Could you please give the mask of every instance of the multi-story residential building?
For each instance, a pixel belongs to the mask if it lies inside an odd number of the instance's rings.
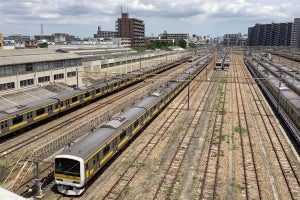
[[[248,37],[241,35],[243,34],[240,33],[236,34],[225,34],[223,38],[223,46],[245,46],[247,41],[246,42],[247,38]]]
[[[101,26],[98,26],[98,29],[96,34],[94,34],[94,38],[113,38],[118,37],[118,32],[114,31],[105,31],[101,30]]]
[[[291,36],[293,23],[289,22],[285,23],[281,23],[263,24],[257,24],[253,27],[249,27],[248,30],[248,42],[249,46],[290,46],[291,42]]]
[[[291,47],[296,48],[300,48],[300,18],[295,18],[294,21],[292,30],[291,41]]]
[[[116,30],[118,33],[118,37],[123,38],[130,38],[131,40],[131,45],[134,46],[145,46],[145,40],[144,42],[145,32],[145,26],[144,21],[139,19],[133,18],[129,18],[129,14],[127,13],[121,13],[121,18],[118,18],[116,22]]]

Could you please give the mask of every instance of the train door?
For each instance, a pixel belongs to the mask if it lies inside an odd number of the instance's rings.
[[[95,91],[95,96],[97,97],[101,95],[101,88],[97,88]]]
[[[0,130],[1,128],[0,132],[1,130],[0,135],[2,135],[8,132],[8,122],[6,119],[5,121],[1,121],[0,126]]]
[[[32,112],[28,112],[30,113],[26,113],[26,118],[28,122],[32,122],[33,114]]]
[[[48,114],[50,117],[53,113],[53,106],[55,105],[51,104],[53,105],[49,105],[48,108]]]
[[[118,143],[118,138],[115,138],[111,143],[112,148],[111,149],[115,152],[116,152],[118,148],[117,149]]]

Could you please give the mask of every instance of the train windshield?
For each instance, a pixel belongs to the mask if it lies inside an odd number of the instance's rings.
[[[80,176],[80,162],[72,159],[64,158],[56,158],[55,161],[55,173],[67,175],[76,176]]]

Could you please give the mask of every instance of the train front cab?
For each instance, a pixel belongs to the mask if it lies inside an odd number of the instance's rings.
[[[84,174],[84,164],[83,160],[77,157],[68,155],[59,155],[55,157],[55,166],[54,173],[55,181],[57,185],[57,190],[61,193],[67,195],[73,195],[77,196],[81,194],[84,190],[85,177]]]

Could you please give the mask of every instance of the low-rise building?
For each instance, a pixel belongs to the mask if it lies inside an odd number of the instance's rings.
[[[165,30],[164,33],[163,33],[158,36],[162,39],[166,39],[170,40],[171,39],[175,41],[176,42],[177,42],[183,39],[183,40],[187,40],[185,41],[189,42],[189,34],[187,33],[167,33]]]
[[[80,78],[78,78],[78,72],[83,71],[82,57],[78,55],[70,53],[60,53],[55,50],[51,49],[14,49],[8,50],[0,51],[1,62],[0,63],[0,91],[4,92],[8,92],[18,90],[26,89],[32,87],[37,87],[41,86],[45,84],[50,84],[56,82],[62,82],[68,85],[73,87],[82,86],[82,82]]]

